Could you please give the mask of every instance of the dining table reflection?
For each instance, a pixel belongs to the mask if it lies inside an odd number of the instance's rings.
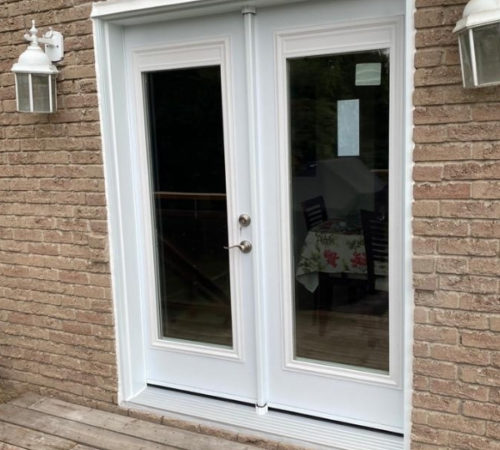
[[[350,225],[346,222],[339,219],[330,219],[313,228],[307,232],[300,254],[297,265],[296,278],[311,294],[317,290],[321,273],[332,274],[355,274],[359,277],[367,274],[367,266],[364,237],[361,227],[356,225]]]

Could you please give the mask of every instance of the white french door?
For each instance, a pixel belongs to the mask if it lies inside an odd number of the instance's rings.
[[[245,67],[243,30],[239,23],[240,15],[174,22],[148,34],[146,38],[160,41],[153,47],[141,47],[139,35],[130,36],[132,70],[136,97],[145,217],[149,219],[145,229],[150,230],[147,262],[150,285],[157,287],[149,298],[146,325],[146,376],[149,384],[253,403],[256,397],[255,374],[253,287],[253,262],[250,254],[231,246],[251,242],[251,225],[237,219],[251,210],[247,154]]]
[[[403,298],[402,293],[402,133],[398,124],[402,109],[402,52],[401,5],[396,1],[322,2],[318,1],[187,19],[129,27],[124,34],[132,133],[136,143],[138,204],[144,236],[143,263],[139,270],[144,281],[141,295],[144,371],[147,384],[256,405],[262,414],[267,408],[399,432],[403,428],[402,351]]]

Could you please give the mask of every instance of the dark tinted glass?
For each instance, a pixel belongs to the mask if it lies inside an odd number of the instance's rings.
[[[229,263],[227,251],[223,247],[227,242],[227,220],[221,85],[220,67],[215,66],[153,72],[146,75],[149,105],[150,157],[153,183],[160,307],[161,333],[163,337],[228,346],[232,346],[230,288],[229,283]]]
[[[295,354],[297,358],[387,371],[389,366],[388,311],[388,237],[389,81],[389,58],[386,50],[290,59],[288,63],[291,154],[291,177],[295,273]]]

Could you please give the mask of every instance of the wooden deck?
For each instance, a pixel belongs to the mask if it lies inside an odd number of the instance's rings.
[[[124,450],[155,449],[161,450],[174,449],[219,450],[248,450],[260,448],[250,444],[237,442],[237,433],[233,441],[210,435],[204,434],[146,421],[76,405],[62,401],[33,394],[28,394],[0,405],[0,450],[32,449],[37,450],[71,450],[108,449]],[[282,443],[275,442],[263,448],[283,449],[299,448]]]

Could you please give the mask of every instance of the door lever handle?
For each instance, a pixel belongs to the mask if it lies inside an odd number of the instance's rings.
[[[228,250],[234,248],[239,248],[242,253],[247,253],[251,252],[252,248],[252,243],[246,240],[244,240],[237,244],[229,246],[224,246],[224,249]]]

